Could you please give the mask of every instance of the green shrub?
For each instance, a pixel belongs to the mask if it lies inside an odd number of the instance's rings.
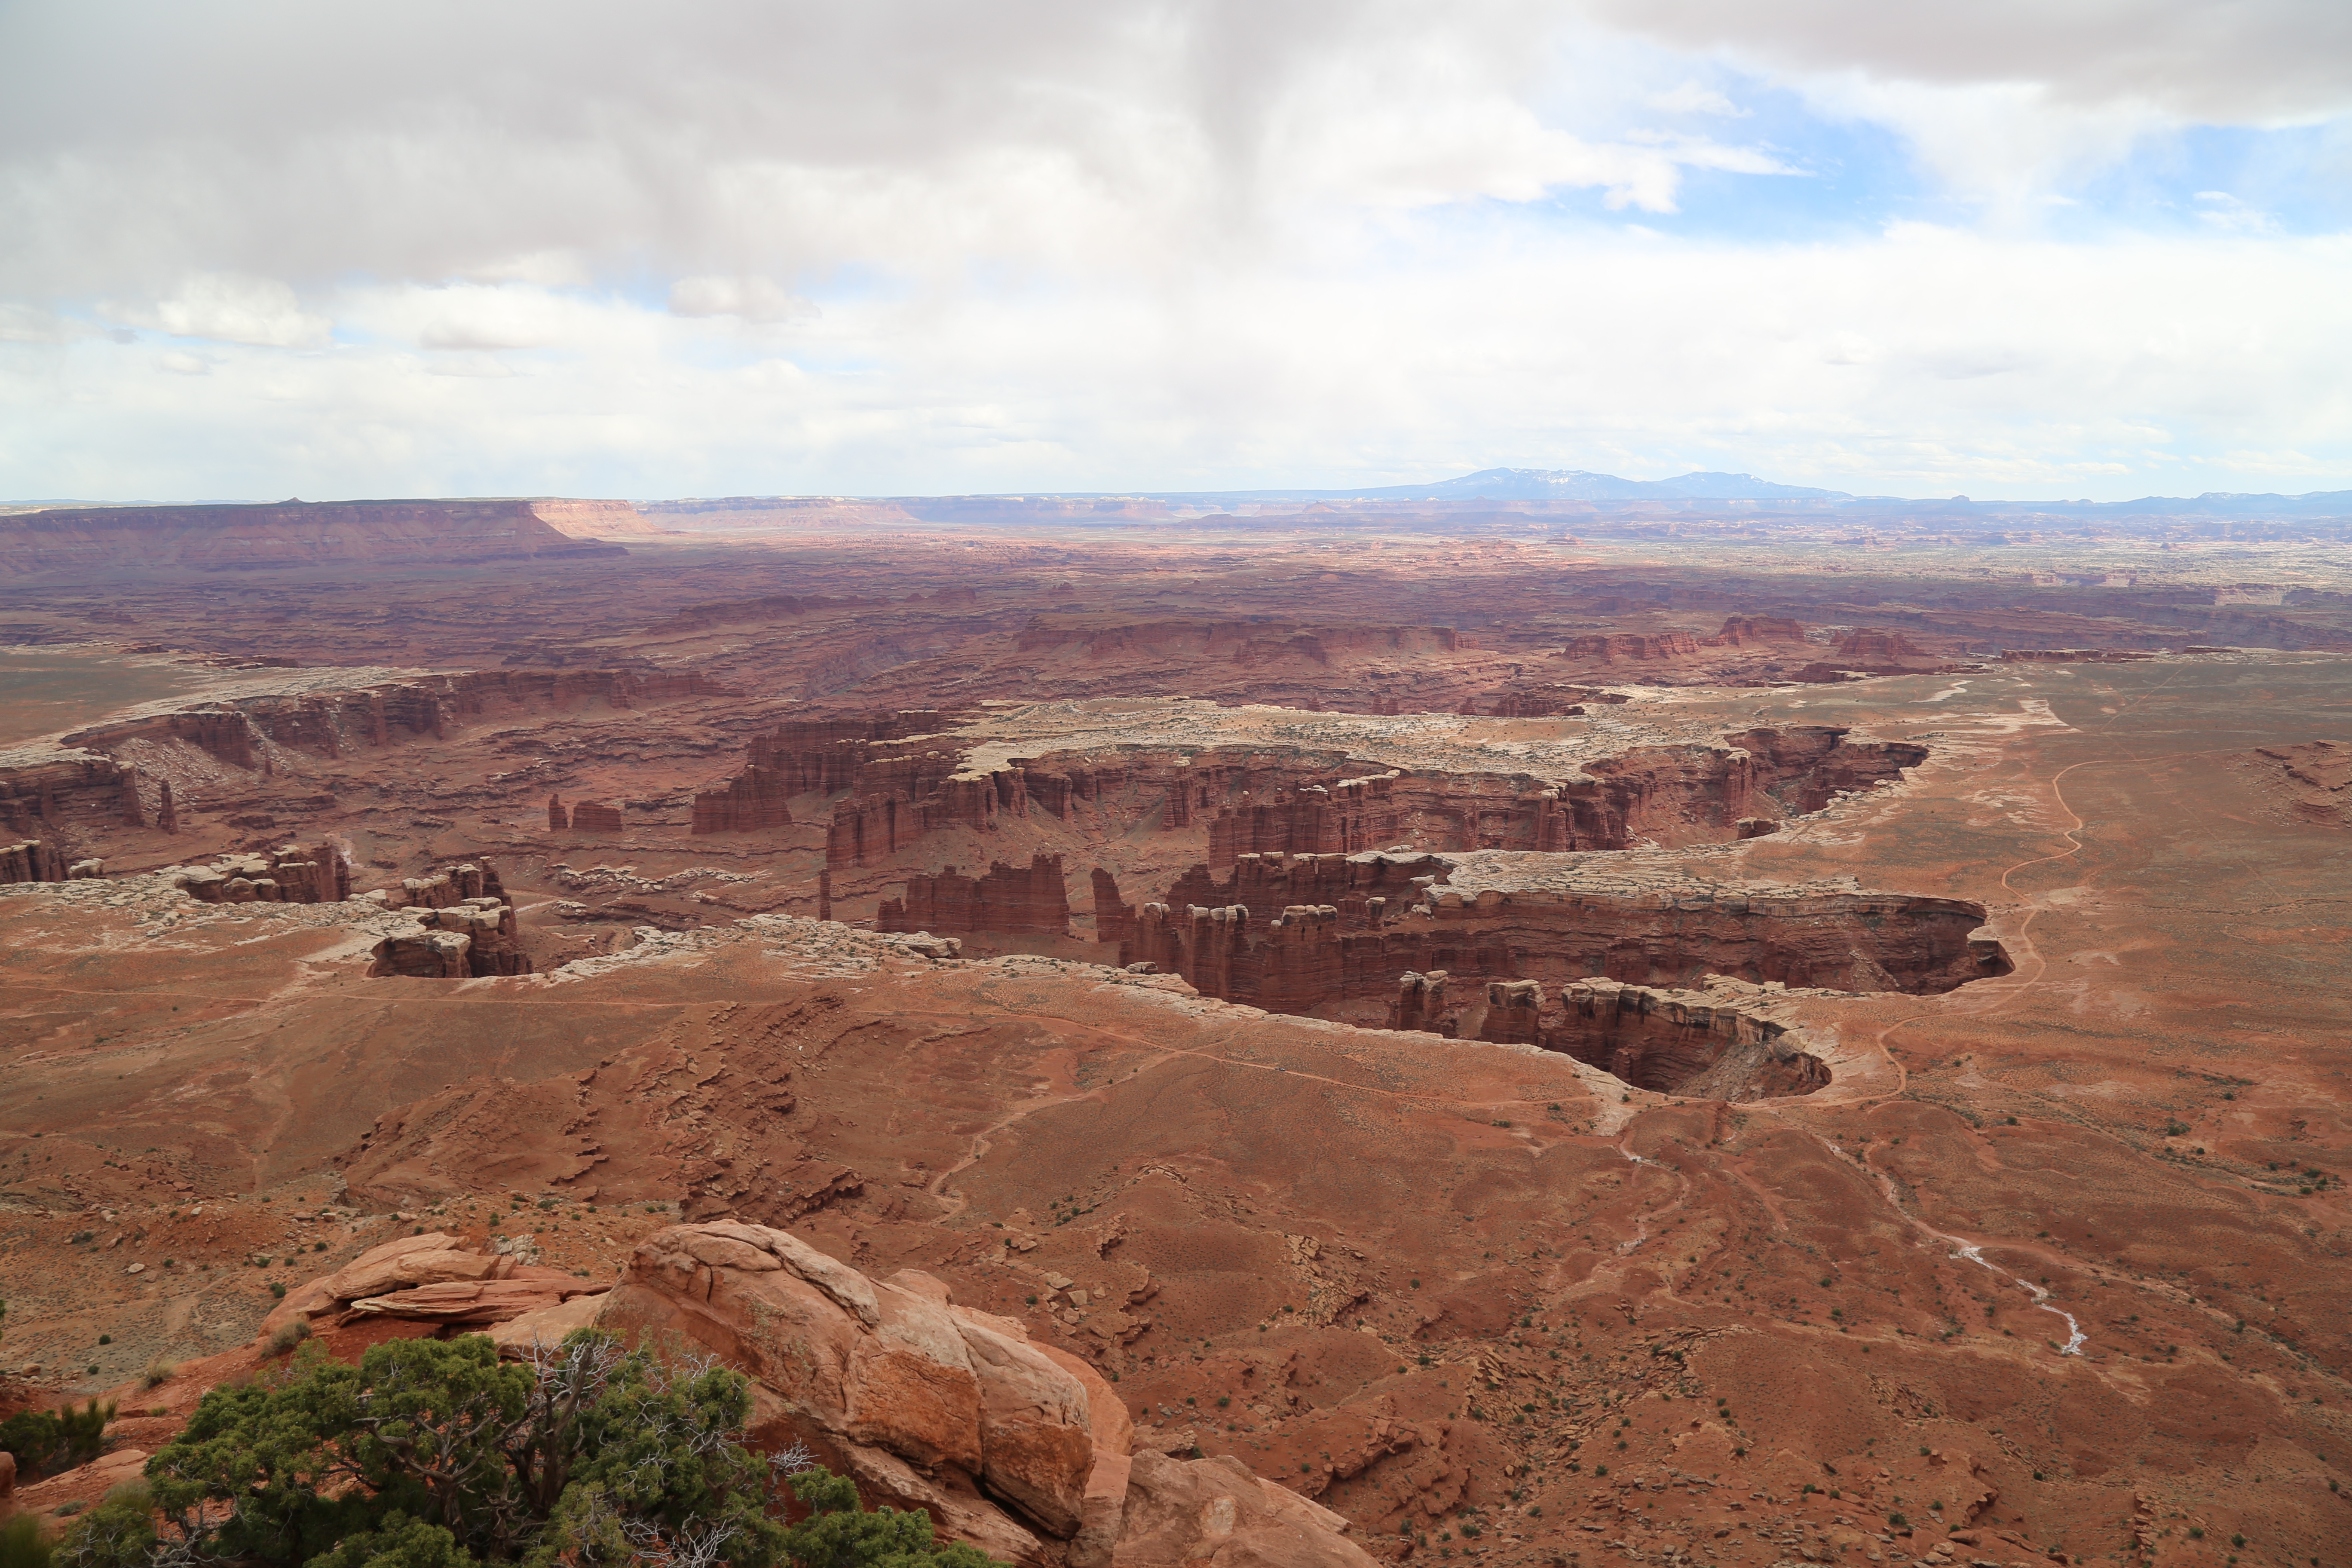
[[[967,1546],[935,1547],[928,1515],[858,1510],[854,1483],[824,1474],[800,1449],[772,1463],[740,1445],[751,1402],[746,1379],[703,1361],[673,1363],[590,1330],[520,1363],[503,1362],[486,1336],[393,1342],[368,1348],[357,1367],[333,1363],[315,1342],[298,1351],[285,1374],[208,1392],[184,1429],[148,1463],[167,1556],[240,1559],[268,1568],[462,1568],[490,1562],[540,1568],[618,1568],[654,1562],[728,1563],[728,1568],[778,1568],[787,1557],[812,1568],[983,1568],[990,1561]],[[778,1481],[815,1512],[787,1529]]]
[[[0,1568],[50,1568],[55,1549],[42,1529],[39,1519],[32,1513],[19,1513],[0,1521]]]
[[[24,1471],[72,1468],[97,1457],[102,1446],[104,1427],[114,1418],[116,1405],[100,1405],[94,1397],[82,1411],[68,1406],[59,1412],[26,1411],[0,1421],[0,1450],[14,1455]]]
[[[61,1568],[145,1568],[159,1539],[153,1521],[154,1499],[147,1484],[142,1480],[117,1487],[97,1507],[76,1520],[60,1539],[56,1554]]]

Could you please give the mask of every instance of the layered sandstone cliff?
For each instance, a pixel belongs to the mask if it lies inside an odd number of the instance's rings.
[[[1483,889],[1469,897],[1438,885],[1448,869],[1442,858],[1370,856],[1244,858],[1223,883],[1200,867],[1176,885],[1182,900],[1143,904],[1120,961],[1151,963],[1212,995],[1288,1013],[1312,1013],[1393,997],[1400,974],[1440,971],[1474,982],[1605,978],[1647,985],[1692,985],[1709,973],[1837,991],[1939,993],[2010,968],[1998,943],[1978,936],[1986,910],[1964,900],[1862,892],[1757,891],[1698,886],[1635,890]]]
[[[61,509],[0,517],[0,576],[135,568],[219,572],[360,563],[440,565],[625,553],[619,546],[572,536],[544,521],[530,500],[373,500],[331,503]]]
[[[788,727],[814,732],[755,742],[749,768],[698,812],[713,824],[725,819],[739,787],[745,801],[841,790],[828,831],[827,865],[838,868],[885,860],[942,827],[993,831],[1002,821],[1041,814],[1065,824],[1086,813],[1097,828],[1185,830],[1206,817],[1210,865],[1224,867],[1244,854],[1347,854],[1384,847],[1404,837],[1438,849],[1613,850],[1645,842],[1675,847],[1754,836],[1742,823],[1774,822],[1818,810],[1838,795],[1895,780],[1927,758],[1927,748],[1905,742],[1857,742],[1838,726],[1763,728],[1725,735],[1722,744],[1643,748],[1584,763],[1580,776],[1549,780],[1529,774],[1393,767],[1295,747],[1213,747],[1132,752],[1113,761],[1054,752],[976,767],[965,748],[941,744],[945,715],[887,714]]]
[[[312,846],[289,845],[254,854],[226,857],[209,866],[167,873],[191,897],[206,903],[272,902],[304,903],[338,902],[350,897],[351,869],[341,852],[332,844],[322,842]]]
[[[909,879],[903,898],[884,900],[876,917],[876,931],[952,934],[981,932],[1068,934],[1069,910],[1061,857],[1040,854],[1024,868],[996,862],[980,878],[964,877],[955,867]]]
[[[417,922],[415,931],[386,937],[376,943],[371,973],[425,978],[468,978],[531,973],[535,966],[521,946],[516,910],[492,861],[482,858],[365,893],[362,900],[388,911],[407,911]]]
[[[726,832],[748,832],[789,826],[793,822],[788,804],[793,793],[782,770],[752,764],[744,768],[719,790],[699,792],[694,796],[690,830],[695,835]]]

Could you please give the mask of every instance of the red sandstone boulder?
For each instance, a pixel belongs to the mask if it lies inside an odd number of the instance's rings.
[[[782,1231],[730,1220],[670,1227],[645,1239],[597,1316],[598,1325],[629,1336],[678,1339],[709,1352],[754,1379],[754,1439],[765,1447],[803,1440],[878,1504],[925,1509],[946,1534],[1021,1564],[1068,1563],[1069,1568],[1149,1568],[1193,1562],[1369,1568],[1370,1558],[1342,1537],[1339,1517],[1255,1477],[1234,1458],[1186,1462],[1128,1452],[1134,1432],[1125,1407],[1105,1378],[1076,1356],[1032,1342],[1020,1322],[953,1304],[940,1280],[909,1269],[877,1282]]]
[[[337,1271],[290,1290],[262,1322],[263,1338],[298,1319],[317,1327],[368,1317],[417,1320],[466,1329],[486,1328],[595,1293],[599,1288],[561,1270],[518,1263],[512,1257],[467,1249],[444,1232],[397,1238],[366,1251]]]
[[[1375,1560],[1341,1534],[1345,1521],[1328,1510],[1258,1479],[1231,1455],[1186,1463],[1148,1450],[1135,1455],[1127,1492],[1123,1531],[1113,1559],[1116,1568],[1173,1568],[1202,1562],[1215,1568],[1370,1568]]]

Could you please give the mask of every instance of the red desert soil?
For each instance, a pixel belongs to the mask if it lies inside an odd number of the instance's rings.
[[[898,533],[625,534],[627,556],[24,580],[0,633],[195,683],[0,754],[0,1258],[12,1405],[115,1390],[117,1456],[153,1449],[211,1379],[247,1364],[274,1297],[420,1230],[603,1292],[656,1231],[706,1222],[772,1227],[878,1282],[908,1268],[1097,1373],[1133,1423],[1136,1455],[1222,1456],[1336,1512],[1374,1557],[1493,1563],[2347,1560],[2352,1218],[2344,1195],[2347,662],[2326,601],[2252,603],[2193,558],[2122,588],[2054,581],[2029,545],[1921,544],[1865,584],[1850,544],[1797,529],[1773,558],[1685,535],[1436,537],[1402,521],[1342,542],[1255,518],[1103,528],[910,517]],[[1063,1503],[1008,1504],[1059,1563]],[[103,1487],[97,1472],[26,1485],[39,1509]],[[320,1320],[339,1354],[379,1330]]]

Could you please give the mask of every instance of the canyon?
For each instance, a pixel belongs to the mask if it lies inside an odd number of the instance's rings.
[[[1493,1564],[2338,1560],[2350,1542],[2339,1413],[2352,1402],[2341,964],[2352,585],[2319,525],[2014,519],[1969,532],[1945,516],[1573,502],[1222,507],[1149,497],[660,502],[516,500],[26,511],[0,519],[0,1293],[10,1302],[0,1410],[112,1397],[111,1449],[90,1468],[20,1478],[16,1500],[45,1517],[99,1498],[221,1383],[266,1372],[295,1317],[337,1356],[390,1336],[612,1328],[688,1339],[756,1381],[768,1447],[811,1443],[865,1491],[1024,1568],[1153,1568],[1207,1558]],[[763,1322],[877,1381],[806,1385]],[[1014,1365],[1042,1425],[997,1425]],[[878,1417],[872,1388],[940,1391]]]

